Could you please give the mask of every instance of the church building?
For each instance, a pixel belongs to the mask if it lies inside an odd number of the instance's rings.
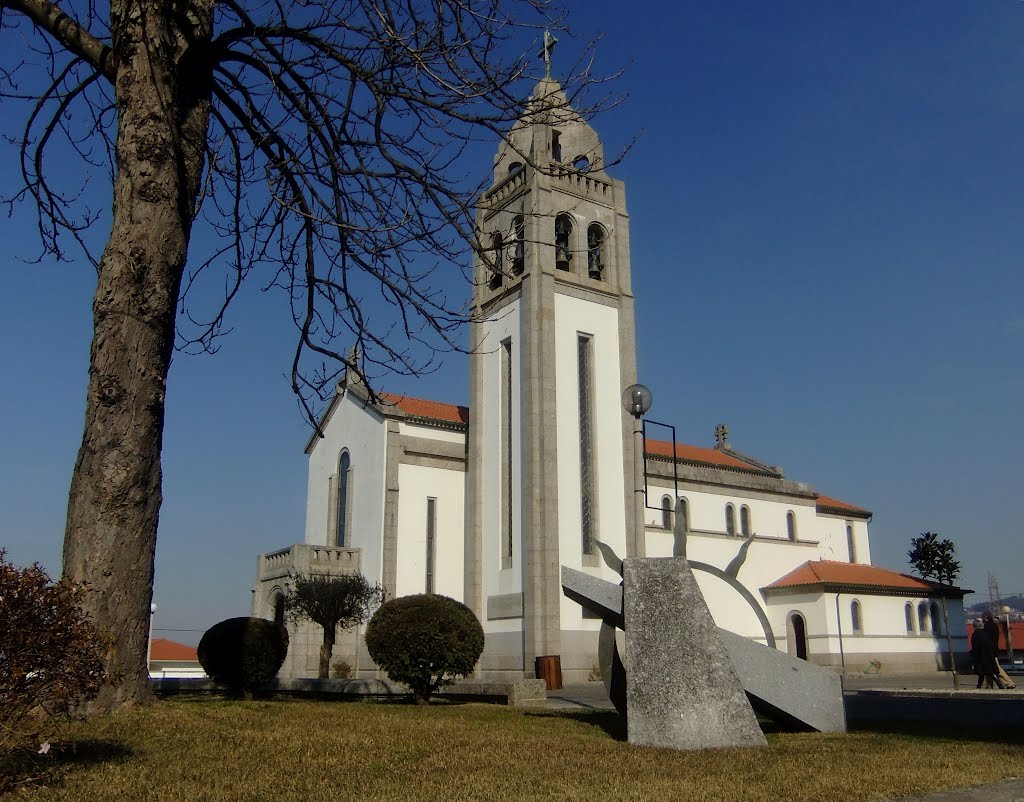
[[[811,485],[786,479],[781,469],[732,449],[724,425],[716,429],[714,447],[698,447],[648,438],[622,402],[623,390],[637,382],[629,229],[624,183],[606,174],[603,147],[594,129],[571,109],[559,84],[548,77],[537,84],[522,116],[496,150],[492,185],[478,200],[477,226],[488,249],[474,256],[469,407],[383,393],[376,403],[358,379],[343,379],[307,447],[308,475],[305,541],[259,557],[251,609],[257,617],[281,617],[290,574],[359,572],[385,588],[388,598],[432,591],[463,601],[478,615],[487,637],[478,671],[484,680],[533,676],[536,657],[559,656],[565,681],[583,681],[595,668],[599,622],[562,594],[561,565],[619,582],[601,558],[597,543],[607,544],[618,556],[671,556],[685,550],[717,625],[817,663],[849,672],[934,670],[947,664],[944,609],[957,653],[966,653],[961,590],[871,565],[868,509],[818,493]],[[315,676],[321,635],[317,627],[288,621],[293,643],[281,676]],[[340,634],[334,657],[357,676],[376,671],[356,631]]]

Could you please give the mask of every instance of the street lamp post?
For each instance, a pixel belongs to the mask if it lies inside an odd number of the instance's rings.
[[[1005,617],[1007,652],[1007,656],[1008,660],[1011,665],[1014,663],[1014,654],[1010,621],[1010,616],[1013,610],[1007,605],[1003,605],[1001,611]]]
[[[643,550],[645,526],[644,472],[643,415],[650,409],[653,398],[650,389],[641,384],[633,384],[626,388],[622,396],[623,407],[634,419],[634,544],[632,549],[634,556],[643,556]]]

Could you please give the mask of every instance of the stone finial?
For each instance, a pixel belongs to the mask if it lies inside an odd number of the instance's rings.
[[[715,447],[720,449],[729,448],[728,438],[729,432],[728,424],[722,423],[715,426],[714,433],[716,443]]]

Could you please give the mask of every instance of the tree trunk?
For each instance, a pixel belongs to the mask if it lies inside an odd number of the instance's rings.
[[[330,663],[333,653],[333,649],[335,645],[336,631],[336,625],[323,627],[324,635],[322,645],[320,649],[319,672],[319,678],[326,679],[330,677]]]
[[[945,636],[952,674],[954,688],[958,690],[960,685],[952,642],[949,624],[949,620],[945,597],[941,597],[941,601],[944,620]]]
[[[99,265],[83,439],[72,478],[64,547],[64,576],[91,588],[83,607],[113,638],[106,664],[111,679],[89,709],[96,712],[142,703],[150,698],[147,668],[148,632],[158,517],[161,500],[161,455],[167,373],[171,362],[178,297],[202,172],[209,110],[209,67],[188,56],[209,38],[212,3],[200,0],[188,9],[189,17],[163,0],[111,3],[112,36],[117,64],[115,87],[118,121],[112,229]]]

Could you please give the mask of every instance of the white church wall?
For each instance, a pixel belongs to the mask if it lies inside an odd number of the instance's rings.
[[[855,562],[870,565],[870,551],[867,521],[828,514],[819,513],[816,517],[816,525],[820,542],[821,558],[843,562]],[[847,525],[852,528],[854,544],[854,559],[851,559],[847,535]]]
[[[330,477],[337,473],[342,449],[348,449],[350,456],[351,479],[346,501],[351,505],[348,547],[361,549],[361,570],[369,580],[379,582],[382,578],[381,562],[383,522],[385,450],[386,432],[382,417],[364,406],[361,400],[347,393],[340,400],[324,429],[324,437],[316,441],[309,455],[305,543],[312,545],[334,545],[335,534],[328,531]]]
[[[428,499],[433,498],[436,518],[433,569],[433,591],[462,601],[464,594],[464,510],[465,476],[464,472],[415,465],[403,464],[399,468],[398,535],[398,558],[395,595],[401,596],[426,592]]]
[[[555,324],[556,400],[559,410],[557,431],[560,559],[562,564],[618,582],[619,578],[595,555],[584,564],[581,539],[579,410],[578,339],[581,334],[592,337],[593,361],[592,396],[594,443],[593,463],[596,476],[596,538],[608,544],[619,555],[626,555],[623,461],[618,314],[616,309],[564,295],[555,294]],[[560,601],[562,629],[598,630],[599,620],[582,618],[582,607],[563,596]]]
[[[481,416],[481,430],[485,433],[479,446],[481,453],[481,498],[483,535],[482,552],[482,588],[485,605],[488,597],[522,593],[523,557],[521,531],[521,500],[514,496],[512,507],[512,558],[510,567],[502,567],[502,445],[502,341],[510,340],[513,366],[521,362],[520,304],[517,299],[503,309],[499,315],[480,324],[482,339],[480,365],[483,391],[481,409],[474,409],[472,414]],[[512,369],[512,484],[514,493],[522,492],[521,451],[520,399],[522,390],[519,370]],[[522,629],[522,619],[485,620],[483,624],[486,632],[514,632]]]
[[[438,441],[450,443],[465,444],[466,438],[465,432],[459,431],[453,431],[430,426],[420,425],[401,421],[399,425],[399,432],[401,435],[421,438],[427,438]]]

